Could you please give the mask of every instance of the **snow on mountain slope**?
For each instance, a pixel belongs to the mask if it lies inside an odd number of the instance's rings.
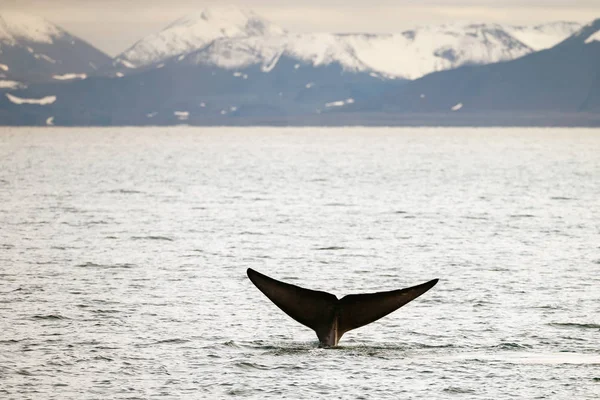
[[[196,15],[187,16],[176,21],[158,33],[149,36],[139,41],[115,59],[115,65],[120,63],[131,68],[152,64],[176,55],[194,51],[208,44],[217,38],[228,37],[242,37],[259,35],[264,36],[279,35],[285,33],[283,29],[259,16],[252,11],[242,10],[231,6],[227,7],[206,9]]]
[[[68,73],[84,73],[92,71],[101,65],[110,62],[110,58],[105,54],[48,21],[42,18],[24,13],[10,12],[0,12],[0,78],[6,78],[27,83],[42,81],[50,81],[54,75],[60,75]]]
[[[2,12],[0,15],[0,43],[15,45],[21,41],[44,43],[53,43],[54,39],[59,38],[66,35],[66,32],[62,31],[59,27],[40,17],[23,13],[13,12]]]
[[[574,22],[554,22],[535,26],[516,26],[508,27],[507,31],[516,38],[534,50],[538,51],[552,47],[576,32],[582,27],[581,24]]]
[[[264,72],[268,71],[282,54],[315,66],[339,63],[346,71],[363,72],[370,72],[384,77],[414,79],[432,72],[456,67],[465,64],[483,64],[505,60],[510,60],[531,53],[531,49],[505,32],[502,28],[496,25],[446,25],[439,27],[427,27],[398,34],[287,34],[272,36],[259,36],[219,39],[195,52],[175,58],[171,62],[194,64],[212,65],[228,69],[242,68],[256,64],[261,64]]]
[[[513,37],[501,25],[489,24],[472,24],[468,25],[454,24],[449,25],[421,27],[398,34],[384,35],[345,35],[341,36],[352,48],[358,59],[375,71],[383,74],[410,79],[415,79],[432,72],[453,68],[466,64],[484,64],[513,59],[520,57],[532,51],[529,47]]]
[[[585,44],[589,44],[597,41],[600,42],[600,17],[582,27],[579,31],[563,43],[574,42],[579,42]]]
[[[586,39],[584,43],[587,44],[591,43],[595,41],[596,41],[600,42],[600,31],[596,31],[595,33],[591,35]]]
[[[241,38],[225,38],[216,40],[209,45],[180,59],[174,59],[176,63],[211,65],[228,69],[240,69],[259,64],[263,72],[269,72],[276,64],[282,55],[307,63],[313,66],[320,66],[338,62],[345,70],[358,72],[366,71],[370,69],[354,55],[353,48],[334,34],[287,34],[274,36],[256,36]]]

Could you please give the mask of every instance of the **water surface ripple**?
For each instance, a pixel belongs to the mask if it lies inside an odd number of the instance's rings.
[[[5,399],[56,399],[341,398],[600,399],[600,130],[577,129],[176,128],[41,129],[4,127],[0,132],[0,398]],[[344,335],[339,349],[318,349],[315,335],[276,309],[244,276],[247,267],[298,285],[340,294],[396,289],[440,277],[438,285],[423,297],[378,322]]]

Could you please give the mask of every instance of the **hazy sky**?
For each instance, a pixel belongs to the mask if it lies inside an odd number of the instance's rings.
[[[230,4],[253,10],[264,17],[291,31],[308,32],[398,32],[417,25],[458,21],[483,22],[497,22],[519,24],[533,24],[561,20],[587,22],[600,17],[600,0],[226,0],[5,0],[0,0],[0,10],[17,10],[42,16],[112,55],[116,55],[146,35],[160,30],[174,20],[190,13],[197,12],[205,7]]]

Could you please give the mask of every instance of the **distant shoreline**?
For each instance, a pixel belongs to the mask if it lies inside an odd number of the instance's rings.
[[[383,112],[357,113],[336,112],[311,115],[249,117],[237,116],[206,118],[206,116],[195,118],[192,113],[187,121],[177,120],[173,115],[157,116],[151,120],[138,120],[121,116],[105,116],[101,119],[93,117],[86,118],[82,116],[64,122],[58,117],[53,120],[54,126],[67,127],[135,126],[139,127],[162,126],[179,126],[183,125],[208,127],[229,126],[250,127],[254,126],[295,127],[335,127],[350,126],[383,127],[510,127],[600,127],[600,113],[566,113],[544,112],[517,113],[511,112],[468,113],[458,111],[445,113],[387,113]],[[48,126],[45,121],[52,116],[30,115],[31,121],[23,124],[23,116],[9,115],[0,113],[0,126]]]

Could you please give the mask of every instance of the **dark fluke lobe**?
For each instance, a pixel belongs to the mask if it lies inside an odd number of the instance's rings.
[[[390,291],[365,294],[354,294],[345,296],[341,299],[327,292],[311,290],[276,280],[249,268],[247,274],[252,283],[276,305],[289,316],[300,323],[314,330],[323,346],[336,346],[344,333],[375,321],[385,316],[418,297],[433,287],[438,282],[438,278],[413,287]]]

